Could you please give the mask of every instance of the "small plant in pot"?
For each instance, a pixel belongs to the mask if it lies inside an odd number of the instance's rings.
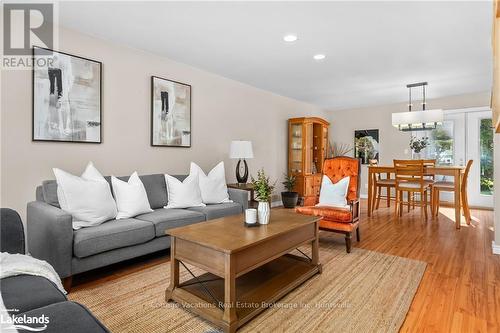
[[[285,208],[293,208],[297,205],[298,197],[298,192],[293,191],[294,188],[296,183],[296,178],[294,175],[290,175],[284,174],[284,181],[281,183],[283,184],[287,191],[283,192],[281,192],[282,201]]]
[[[257,174],[257,179],[252,178],[252,184],[254,188],[256,198],[259,202],[258,209],[258,218],[260,224],[268,224],[270,216],[270,206],[269,202],[276,183],[271,184],[269,177],[265,175],[264,169],[260,169]]]

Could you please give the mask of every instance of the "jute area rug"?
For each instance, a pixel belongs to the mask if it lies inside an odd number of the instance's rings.
[[[320,261],[323,265],[323,273],[312,278],[286,296],[241,328],[239,332],[397,332],[402,325],[425,270],[426,263],[356,248],[349,255],[345,251],[345,246],[338,237],[334,238],[328,233],[322,232],[320,240]],[[96,286],[74,291],[69,295],[70,299],[84,304],[113,332],[217,332],[218,329],[206,321],[173,303],[164,303],[164,292],[169,283],[169,263],[163,263],[110,280]],[[181,268],[181,281],[189,280],[189,274]],[[301,250],[307,253],[310,249],[305,247]],[[203,273],[195,268],[195,273]]]

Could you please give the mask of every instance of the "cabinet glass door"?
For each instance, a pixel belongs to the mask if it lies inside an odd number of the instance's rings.
[[[313,129],[313,125],[312,123],[308,123],[306,124],[305,143],[306,147],[305,152],[305,171],[304,169],[305,174],[310,175],[308,174],[313,174],[313,169],[314,157],[313,159],[314,151],[314,145],[313,138],[314,134]]]
[[[291,171],[292,173],[301,174],[303,169],[302,151],[303,137],[303,128],[301,123],[296,124],[291,124],[291,138],[290,149]]]

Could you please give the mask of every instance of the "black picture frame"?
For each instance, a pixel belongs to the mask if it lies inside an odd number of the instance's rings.
[[[157,76],[151,76],[151,97],[150,101],[151,105],[150,122],[150,145],[153,147],[163,147],[186,148],[191,148],[192,146],[192,86],[189,84]],[[184,145],[180,144],[163,144],[155,143],[155,130],[154,132],[155,124],[155,80],[161,80],[175,84],[181,85],[187,87],[189,94],[189,100],[188,98],[189,106],[189,127],[189,144]]]
[[[37,46],[33,46],[32,51],[32,59],[33,63],[32,70],[32,138],[32,142],[47,142],[70,143],[77,143],[100,144],[103,142],[103,130],[102,97],[102,79],[103,75],[102,68],[102,62],[99,61],[68,53],[47,48]],[[35,95],[36,79],[35,75],[36,51],[37,49],[46,51],[52,54],[56,53],[58,54],[83,60],[93,63],[97,64],[99,68],[99,80],[98,78],[99,86],[99,102],[98,100],[99,108],[99,139],[94,141],[83,140],[51,139],[46,139],[35,137],[35,122],[36,102]]]

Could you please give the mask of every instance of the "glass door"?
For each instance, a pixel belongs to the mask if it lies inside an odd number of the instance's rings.
[[[452,114],[445,114],[443,123],[434,130],[426,131],[425,134],[421,134],[418,136],[428,136],[430,145],[425,151],[425,158],[430,159],[436,159],[436,165],[465,165],[465,118],[464,113],[454,113]]]
[[[417,136],[429,136],[430,145],[425,151],[425,158],[436,159],[438,165],[458,165],[465,166],[468,160],[472,159],[473,161],[468,181],[468,195],[469,205],[483,207],[493,207],[493,147],[492,112],[487,108],[477,108],[473,109],[453,110],[445,111],[443,124],[436,129],[422,133]],[[442,192],[441,199],[447,201],[453,201],[453,193]],[[445,180],[452,181],[450,177],[436,176],[436,180]]]
[[[493,140],[492,111],[482,111],[480,112],[473,112],[467,113],[467,158],[474,161],[470,171],[468,185],[468,197],[470,206],[493,207]]]

